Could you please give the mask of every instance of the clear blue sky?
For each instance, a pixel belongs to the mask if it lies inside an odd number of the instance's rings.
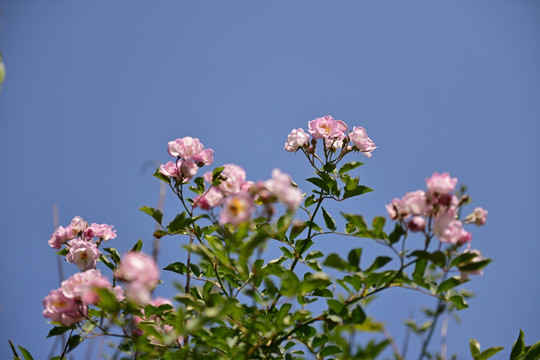
[[[540,339],[538,239],[540,100],[540,3],[533,1],[237,1],[233,2],[143,1],[0,1],[0,45],[7,72],[0,96],[0,156],[3,172],[0,182],[2,246],[0,261],[0,359],[11,358],[7,338],[30,349],[37,359],[46,357],[53,341],[44,339],[50,327],[42,316],[42,298],[58,285],[55,255],[46,243],[53,230],[51,205],[58,204],[62,226],[78,215],[92,222],[115,224],[118,236],[111,245],[124,252],[141,237],[148,252],[154,224],[138,207],[155,204],[160,187],[144,164],[151,160],[168,161],[166,142],[179,137],[194,136],[215,150],[215,164],[236,163],[246,168],[250,180],[267,179],[275,166],[293,175],[302,188],[311,173],[301,157],[281,150],[288,133],[316,117],[329,114],[352,125],[363,125],[379,147],[361,170],[362,182],[376,191],[348,204],[346,210],[365,213],[368,217],[385,213],[384,203],[424,186],[424,179],[436,171],[448,171],[469,186],[475,204],[489,210],[488,225],[474,231],[473,245],[495,261],[482,276],[467,285],[477,293],[469,309],[461,312],[462,324],[449,326],[449,350],[468,358],[468,339],[475,336],[484,347],[499,345],[508,347],[500,358],[506,358],[520,328],[525,331],[527,344]],[[368,309],[376,317],[386,321],[400,344],[405,331],[400,321],[421,304],[430,305],[431,300],[394,290],[381,297],[381,304]],[[162,260],[183,255],[178,242],[172,239]],[[165,211],[172,218],[179,206],[168,196]],[[325,251],[332,251],[330,239],[316,244]],[[66,275],[75,272],[74,265],[64,264]],[[361,246],[339,240],[342,247]]]

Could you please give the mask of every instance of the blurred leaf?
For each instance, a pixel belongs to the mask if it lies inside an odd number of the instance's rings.
[[[484,259],[484,260],[473,262],[471,262],[465,265],[461,266],[458,267],[460,271],[476,271],[481,269],[488,265],[492,260],[490,259]]]
[[[170,184],[170,179],[164,175],[158,170],[157,169],[153,175],[155,177],[168,184]]]
[[[214,169],[212,173],[212,185],[214,185],[215,186],[220,184],[215,181],[218,180],[224,169],[224,167],[218,167]]]
[[[104,248],[104,250],[108,252],[110,255],[112,260],[117,264],[119,264],[121,260],[120,261],[120,256],[118,252],[115,248],[109,247],[111,248]]]
[[[450,301],[456,306],[458,310],[461,310],[469,307],[467,303],[462,295],[454,295],[449,298],[449,302]]]
[[[465,281],[461,281],[460,277],[452,277],[442,282],[438,287],[436,291],[437,295],[443,292],[453,288],[463,283]]]
[[[384,256],[380,256],[378,257],[377,257],[370,267],[366,270],[366,273],[370,273],[384,266],[389,262],[393,259],[392,258]]]
[[[366,186],[360,185],[355,188],[356,189],[350,190],[348,190],[346,189],[343,196],[343,199],[345,199],[357,196],[373,191],[374,190]]]
[[[139,239],[136,244],[132,247],[131,251],[138,252],[142,249],[143,243],[141,239]]]
[[[348,266],[347,267],[348,263],[344,260],[337,254],[336,253],[333,253],[329,254],[325,260],[324,259],[323,265],[340,270],[346,270]]]
[[[472,338],[471,338],[469,342],[471,354],[474,360],[475,360],[480,353],[480,346],[477,340]]]
[[[178,214],[172,222],[171,221],[167,227],[169,232],[170,233],[179,233],[185,230],[193,221],[194,220],[190,218],[186,218],[186,214],[187,213],[183,212],[179,214]]]
[[[314,195],[309,195],[311,196],[306,197],[304,203],[304,205],[306,208],[316,203],[317,201]]]
[[[350,223],[352,224],[361,231],[367,231],[367,226],[362,216],[360,215],[355,215],[351,214],[341,213],[344,218]]]
[[[330,231],[335,231],[336,229],[337,228],[334,220],[326,210],[322,206],[323,215],[325,223],[328,229],[332,230]]]
[[[320,251],[318,249],[307,254],[304,259],[306,261],[313,259],[316,259],[324,256],[324,254]]]
[[[526,354],[525,352],[524,360],[536,360],[540,359],[540,341],[538,341],[527,349]]]
[[[338,173],[340,175],[350,171],[362,165],[363,165],[363,163],[355,161],[350,162],[346,163],[345,163],[340,169]]]
[[[112,270],[115,271],[116,269],[115,265],[112,262],[102,255],[100,255],[100,261],[101,261],[108,267]]]
[[[525,349],[524,334],[522,330],[521,329],[518,338],[514,344],[511,352],[510,359],[511,360],[515,359],[520,355],[524,353]]]
[[[138,209],[146,213],[152,217],[153,218],[160,224],[162,223],[163,214],[162,213],[160,210],[149,207],[144,206]]]
[[[442,268],[444,268],[446,265],[446,258],[445,254],[441,251],[436,251],[431,254],[430,255],[430,260],[436,265]]]
[[[334,345],[330,345],[321,350],[320,355],[320,357],[332,356],[333,355],[343,352],[339,347]]]
[[[72,335],[68,342],[68,349],[67,351],[68,353],[75,349],[84,339],[79,335]]]
[[[415,265],[415,269],[412,275],[413,279],[417,284],[422,285],[425,283],[424,276],[428,261],[425,259],[421,259],[421,258],[417,260]]]
[[[29,351],[24,348],[25,347],[19,346],[18,346],[25,360],[33,360],[33,358]]]
[[[307,223],[305,222],[293,222],[293,225],[290,231],[289,236],[289,237],[291,241],[295,240],[297,236],[301,234],[305,229],[307,227]]]
[[[390,243],[393,244],[399,241],[401,237],[402,236],[406,234],[406,232],[403,228],[399,223],[396,223],[393,231],[390,233],[389,238]]]
[[[345,305],[340,301],[335,299],[327,299],[327,303],[329,307],[329,309],[335,313],[335,314],[339,314],[345,309]]]
[[[75,325],[70,325],[72,326],[56,326],[52,328],[49,332],[47,336],[47,338],[59,335],[65,333],[65,332],[70,330],[75,329]]]
[[[332,163],[328,163],[323,166],[323,170],[326,172],[331,173],[335,170],[336,166],[336,164]]]
[[[351,250],[348,255],[348,264],[356,271],[360,270],[360,261],[362,253],[362,248],[357,248]]]
[[[475,360],[484,360],[489,358],[505,348],[499,346],[497,347],[492,347],[481,352],[478,356],[473,359]]]
[[[187,274],[187,267],[184,263],[180,262],[176,262],[168,265],[163,269],[169,271],[170,271],[183,275]]]
[[[471,252],[466,252],[462,254],[461,254],[453,259],[450,264],[449,267],[450,268],[454,266],[457,266],[468,263],[476,257],[479,255]]]

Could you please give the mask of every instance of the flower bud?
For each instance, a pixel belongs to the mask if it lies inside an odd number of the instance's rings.
[[[424,230],[426,221],[423,217],[419,216],[414,216],[412,219],[407,222],[407,226],[411,232],[419,232]]]

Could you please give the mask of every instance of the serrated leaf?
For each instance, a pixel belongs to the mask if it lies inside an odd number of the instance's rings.
[[[156,221],[160,224],[162,223],[163,214],[162,213],[160,210],[153,208],[144,206],[138,209],[148,214],[149,215]]]
[[[340,175],[350,171],[364,164],[360,162],[354,161],[346,163],[340,168],[340,169],[338,173]]]
[[[329,229],[332,231],[335,231],[336,229],[337,228],[334,220],[328,212],[322,206],[323,216],[324,220],[327,227]]]

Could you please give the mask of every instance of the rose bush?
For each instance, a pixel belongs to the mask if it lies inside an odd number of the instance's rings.
[[[80,270],[43,299],[43,314],[54,325],[48,336],[70,335],[66,345],[55,359],[63,359],[83,341],[100,335],[117,338],[115,358],[136,359],[330,359],[369,359],[379,357],[387,348],[397,360],[405,358],[389,332],[368,310],[367,304],[378,294],[392,287],[422,293],[437,300],[435,309],[425,311],[429,321],[420,326],[411,318],[406,323],[410,331],[422,338],[418,358],[445,358],[447,354],[437,354],[429,345],[440,316],[466,308],[470,293],[461,286],[483,271],[490,261],[473,248],[472,236],[466,227],[485,225],[488,212],[479,206],[464,217],[470,199],[464,187],[456,188],[459,180],[446,173],[435,173],[426,180],[426,189],[409,192],[385,206],[392,224],[380,215],[368,222],[361,214],[341,213],[341,221],[331,214],[329,203],[343,201],[373,191],[351,173],[362,165],[357,158],[359,152],[369,158],[377,147],[364,128],[356,125],[350,132],[347,123],[327,115],[308,122],[308,130],[294,129],[287,137],[284,150],[304,154],[315,174],[305,180],[314,187],[304,194],[288,175],[277,169],[273,169],[270,180],[248,181],[245,170],[235,164],[226,164],[198,176],[200,168],[213,165],[213,153],[196,138],[186,137],[168,142],[168,152],[174,159],[160,166],[154,175],[172,190],[183,210],[167,223],[161,210],[148,207],[140,208],[159,224],[153,237],[178,236],[186,239],[185,258],[164,266],[163,270],[178,274],[177,295],[170,299],[154,297],[153,292],[160,282],[160,270],[153,257],[142,253],[140,240],[122,256],[115,247],[101,247],[117,237],[111,225],[91,223],[76,216],[67,227],[58,227],[49,240],[48,244]],[[346,257],[337,253],[324,254],[318,247],[316,237],[344,236],[371,240],[394,256],[377,256],[367,263],[362,260],[363,248],[350,248]],[[512,350],[511,360],[538,358],[540,343],[526,347],[521,333]],[[485,359],[503,349],[496,347],[481,351],[477,342],[471,339],[471,353],[474,359]],[[368,342],[349,341],[350,335],[359,332],[380,334]],[[266,253],[270,243],[279,245],[280,256],[273,258]],[[101,274],[97,263],[103,263],[110,271],[110,277]],[[19,346],[25,360],[32,358],[27,350]],[[424,240],[413,243],[407,240],[413,236]],[[20,357],[11,343],[15,358]]]

